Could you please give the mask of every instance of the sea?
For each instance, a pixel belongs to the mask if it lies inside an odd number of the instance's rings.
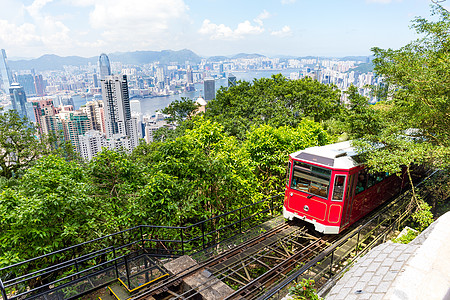
[[[204,89],[203,84],[198,83],[194,85],[195,87],[195,91],[189,92],[184,92],[180,94],[160,97],[132,98],[140,101],[141,111],[142,115],[152,115],[168,106],[172,101],[179,100],[184,97],[194,100],[198,98]],[[285,69],[281,70],[264,70],[258,71],[232,72],[237,80],[250,81],[250,83],[254,79],[269,78],[274,74],[281,74],[288,78],[289,78],[290,74],[301,71],[300,69]],[[90,97],[83,97],[79,95],[72,97],[74,101],[75,109],[78,109],[88,101],[93,99]],[[226,87],[228,83],[226,78],[215,80],[215,85],[216,91],[222,86]]]

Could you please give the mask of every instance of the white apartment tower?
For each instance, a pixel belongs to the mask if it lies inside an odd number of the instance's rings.
[[[104,135],[99,132],[100,131],[91,130],[82,135],[79,136],[80,152],[81,156],[86,160],[90,160],[98,154],[103,148],[107,148],[110,146]]]
[[[131,149],[137,146],[138,138],[137,134],[136,122],[132,120],[131,116],[130,103],[128,91],[127,77],[125,75],[121,76],[106,76],[106,78],[101,80],[102,95],[103,101],[106,130],[106,135],[108,139],[114,139],[120,136],[125,136],[129,138],[131,143]]]

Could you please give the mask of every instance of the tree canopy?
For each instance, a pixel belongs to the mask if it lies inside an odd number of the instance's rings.
[[[251,82],[241,81],[235,86],[228,88],[223,87],[218,90],[215,99],[209,101],[205,117],[220,123],[224,126],[226,132],[243,140],[246,133],[252,125],[268,124],[275,127],[285,126],[296,127],[304,117],[309,117],[317,122],[326,120],[340,113],[342,106],[340,102],[340,91],[333,86],[323,84],[308,77],[297,80],[289,80],[280,74],[267,78],[255,79]]]
[[[3,111],[3,107],[0,107],[0,175],[7,178],[20,175],[18,173],[22,171],[35,161],[39,157],[47,152],[47,144],[45,140],[41,140],[37,138],[34,125],[25,117],[23,118],[14,110]]]
[[[384,122],[379,133],[366,136],[367,141],[384,143],[385,147],[379,154],[374,153],[368,163],[380,168],[386,163],[393,165],[400,161],[407,165],[411,163],[430,163],[438,167],[450,167],[450,74],[448,70],[450,66],[450,14],[441,4],[434,4],[432,9],[433,21],[422,18],[415,18],[412,28],[422,37],[397,50],[373,48],[375,72],[382,77],[388,86],[387,101],[380,105],[380,113]],[[410,145],[415,140],[414,146]]]

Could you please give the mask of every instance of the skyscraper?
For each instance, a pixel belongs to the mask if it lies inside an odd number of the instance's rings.
[[[58,119],[56,116],[57,111],[53,104],[53,100],[40,100],[32,102],[36,123],[38,124],[38,128],[41,135],[46,134],[53,132],[58,132],[59,128],[57,123]]]
[[[193,82],[193,74],[192,67],[189,65],[188,64],[186,72],[187,76],[187,82],[188,84],[192,84]]]
[[[111,74],[110,62],[108,57],[106,54],[102,53],[99,57],[98,65],[100,74],[100,79],[102,80],[106,78],[106,76],[110,76]]]
[[[93,130],[95,130],[99,131],[103,133],[106,133],[105,122],[104,114],[103,103],[102,101],[95,100],[93,101],[88,101],[85,106],[81,107],[81,110],[85,112],[88,116],[91,122],[91,126]]]
[[[81,152],[79,137],[80,135],[84,135],[87,131],[92,130],[91,123],[86,113],[81,111],[70,111],[66,112],[60,112],[59,117],[63,126],[64,136],[65,140],[70,142],[75,148],[78,153],[82,153]]]
[[[215,82],[213,78],[205,78],[204,81],[204,99],[207,101],[211,100],[215,98]]]
[[[6,52],[4,49],[1,49],[0,66],[0,74],[2,78],[3,88],[4,91],[7,95],[9,92],[9,88],[13,81],[12,75],[8,66]]]
[[[228,87],[236,86],[236,78],[231,72],[228,76]]]
[[[114,139],[119,135],[126,136],[130,139],[132,148],[137,146],[138,140],[136,133],[135,122],[133,122],[131,116],[130,103],[128,89],[127,76],[123,75],[122,77],[118,76],[108,76],[104,79],[101,80],[102,95],[104,106],[104,111],[106,127],[106,132],[107,138]]]
[[[26,107],[26,101],[27,103],[25,91],[22,86],[21,87],[18,83],[14,83],[10,86],[9,90],[12,106],[14,110],[16,110],[21,117],[28,117]]]
[[[17,75],[17,79],[18,83],[22,86],[27,96],[31,96],[36,95],[36,92],[34,83],[34,79],[33,75],[29,74],[25,74],[23,75]]]
[[[42,75],[35,75],[34,80],[35,87],[36,93],[37,96],[41,97],[45,95],[45,86],[44,81]]]

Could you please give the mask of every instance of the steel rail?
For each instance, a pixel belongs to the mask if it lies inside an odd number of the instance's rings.
[[[161,283],[161,284],[150,289],[142,292],[128,299],[129,300],[136,300],[156,294],[161,291],[169,287],[180,283],[182,279],[191,275],[195,273],[204,268],[207,268],[241,252],[260,242],[263,239],[273,235],[289,227],[289,224],[283,223],[268,231],[263,234],[237,246],[219,255],[209,259],[202,263],[187,269],[182,273],[174,276],[170,279]]]
[[[359,236],[360,232],[371,225],[375,219],[379,217],[390,209],[395,207],[395,205],[400,204],[400,207],[398,207],[392,212],[392,216],[396,215],[400,210],[404,209],[407,204],[406,196],[411,192],[408,190],[397,197],[396,200],[387,203],[377,210],[371,218],[366,222],[357,226],[356,228],[334,243],[312,260],[306,263],[304,266],[277,285],[261,296],[256,299],[259,300],[265,300],[269,299],[293,282],[308,270],[315,266],[319,262],[329,255],[334,253],[334,251],[344,245],[348,241],[358,235],[358,241],[355,247],[360,246]],[[398,218],[405,218],[409,209],[405,212],[400,214],[390,225],[386,226],[382,231],[375,239],[383,236],[396,225]],[[414,186],[418,188],[436,174],[438,171],[437,169]],[[365,249],[359,251],[358,257],[366,251],[370,247],[365,247]],[[373,246],[375,242],[369,242],[370,246]]]

